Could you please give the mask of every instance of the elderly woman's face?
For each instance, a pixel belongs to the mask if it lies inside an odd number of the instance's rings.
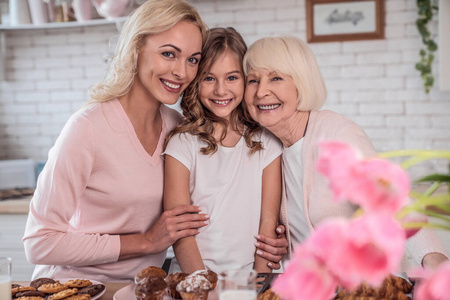
[[[252,117],[261,125],[269,128],[278,124],[288,119],[294,115],[296,111],[298,95],[296,87],[291,77],[286,75],[280,74],[270,70],[263,69],[259,70],[252,70],[248,75],[246,80],[247,84],[245,92],[245,101]]]

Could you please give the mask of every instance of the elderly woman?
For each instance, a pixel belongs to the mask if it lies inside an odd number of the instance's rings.
[[[287,225],[287,234],[291,244],[301,243],[320,222],[330,217],[339,216],[351,217],[357,207],[347,202],[336,203],[331,201],[332,197],[326,179],[314,169],[318,156],[317,141],[322,140],[332,140],[344,142],[358,149],[364,156],[369,157],[376,154],[372,144],[362,128],[346,117],[332,111],[320,110],[326,99],[326,89],[314,55],[305,43],[294,37],[268,37],[256,41],[249,49],[244,58],[244,70],[247,76],[247,84],[245,94],[245,102],[252,117],[260,124],[268,129],[281,140],[284,146],[283,155],[283,168],[285,179],[285,198],[282,203],[281,214],[282,223]],[[434,267],[446,259],[444,247],[433,230],[423,229],[408,241],[408,249],[416,263],[429,267]]]

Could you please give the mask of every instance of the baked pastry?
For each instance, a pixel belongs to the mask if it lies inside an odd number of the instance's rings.
[[[51,278],[42,277],[31,281],[30,286],[36,288],[34,289],[38,289],[41,285],[51,283],[55,283],[55,281]]]
[[[176,286],[186,277],[190,274],[187,273],[177,272],[176,273],[172,273],[168,275],[165,279],[165,281],[167,285],[167,293],[171,298],[176,299],[182,299],[180,293],[176,290]]]
[[[163,279],[167,276],[167,273],[161,268],[153,266],[150,266],[140,271],[135,277],[135,283],[138,284],[144,279],[146,279],[150,277],[159,277]]]
[[[211,284],[204,276],[200,275],[189,275],[184,279],[177,285],[176,289],[180,294],[183,300],[207,300],[209,292],[211,288]]]
[[[405,300],[412,299],[406,294],[411,292],[413,286],[406,280],[400,277],[390,275],[384,279],[382,284],[380,286],[375,288],[370,286],[365,283],[361,284],[356,290],[352,291],[348,291],[344,289],[340,290],[334,299],[344,300],[348,300],[379,299],[388,299]]]
[[[105,285],[101,284],[94,284],[80,289],[78,290],[78,294],[87,294],[91,296],[92,297],[98,294],[104,290],[105,289]]]
[[[70,296],[77,294],[78,290],[77,288],[69,288],[64,290],[53,294],[48,297],[48,300],[59,300],[64,299]]]
[[[22,286],[17,286],[19,287],[15,287],[11,289],[12,295],[12,297],[16,297],[15,296],[18,292],[31,291],[36,291],[36,289],[32,287]]]
[[[63,299],[64,300],[90,300],[91,298],[92,297],[88,294],[75,294],[77,295],[73,295]]]
[[[18,298],[23,297],[40,297],[45,298],[46,294],[42,292],[38,291],[24,291],[16,293],[14,297]]]
[[[267,289],[265,292],[258,295],[257,300],[281,300],[281,298],[270,289]]]
[[[139,284],[136,285],[135,290],[135,295],[138,300],[162,300],[164,296],[167,285],[163,278],[159,277],[145,277],[140,280]]]
[[[60,292],[64,290],[68,289],[68,287],[62,284],[58,281],[54,282],[56,283],[48,283],[41,285],[38,289],[38,290],[47,294],[52,294]]]
[[[90,280],[84,279],[74,279],[66,282],[63,284],[70,288],[82,288],[93,284],[92,283]]]
[[[214,272],[210,270],[199,270],[194,272],[190,275],[201,275],[205,277],[211,284],[211,290],[212,290],[216,287],[218,279],[218,275]]]

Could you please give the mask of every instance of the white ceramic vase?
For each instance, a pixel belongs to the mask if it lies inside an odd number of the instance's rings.
[[[107,19],[111,19],[120,17],[124,16],[128,13],[128,9],[130,2],[130,0],[93,0],[94,5],[96,8],[99,15]]]
[[[73,7],[75,17],[78,22],[82,22],[87,20],[91,20],[93,15],[93,10],[94,6],[92,2],[92,0],[73,0],[72,3],[72,9]]]
[[[30,24],[31,22],[31,18],[27,0],[9,0],[9,4],[10,24],[12,26],[16,26],[22,24]]]
[[[49,19],[47,5],[43,0],[28,0],[29,9],[31,14],[32,23],[36,25],[48,23]]]

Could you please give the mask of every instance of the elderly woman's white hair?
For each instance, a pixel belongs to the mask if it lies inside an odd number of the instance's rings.
[[[326,88],[314,54],[306,43],[295,37],[291,36],[283,37],[266,37],[258,40],[250,46],[243,60],[245,74],[247,75],[253,70],[265,69],[289,76],[292,78],[298,93],[298,102],[297,109],[303,111],[316,110],[322,107],[326,99]]]
[[[135,76],[137,72],[137,59],[141,48],[144,44],[145,38],[149,35],[160,33],[170,29],[181,21],[189,21],[198,26],[202,36],[203,43],[206,37],[206,27],[195,8],[182,0],[148,0],[135,11],[124,24],[118,41],[116,54],[113,58],[105,79],[92,87],[90,94],[93,101],[107,101],[127,93],[131,87]]]

